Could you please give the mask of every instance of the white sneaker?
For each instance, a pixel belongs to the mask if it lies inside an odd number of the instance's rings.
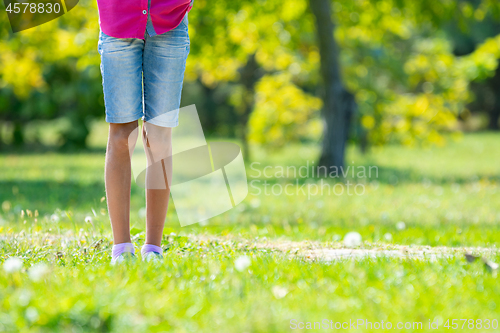
[[[137,259],[135,255],[133,253],[129,252],[125,252],[121,254],[115,259],[112,259],[111,261],[111,265],[119,264],[123,263],[127,261],[134,261]]]
[[[161,253],[155,252],[147,252],[145,256],[143,257],[142,258],[143,261],[150,262],[159,263],[163,261],[163,256]]]

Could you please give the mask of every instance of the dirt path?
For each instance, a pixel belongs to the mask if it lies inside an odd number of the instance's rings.
[[[231,235],[225,236],[215,236],[210,234],[192,235],[187,236],[190,243],[195,243],[197,247],[202,246],[217,246],[222,245],[226,247],[251,251],[252,250],[275,252],[312,261],[320,260],[325,261],[352,259],[375,258],[380,257],[431,260],[444,258],[461,257],[471,261],[480,259],[495,269],[496,264],[488,261],[500,251],[497,247],[488,248],[482,247],[437,247],[413,245],[406,246],[382,243],[364,243],[360,246],[355,248],[348,248],[341,242],[293,241],[282,239],[268,239],[264,237],[252,239],[240,238]],[[110,240],[98,239],[85,241],[84,237],[74,236],[70,233],[63,235],[58,235],[47,233],[28,234],[20,233],[0,236],[0,241],[15,241],[19,244],[27,241],[32,246],[56,246],[75,242],[82,248],[97,247]],[[177,242],[177,236],[167,236],[167,242]]]
[[[354,259],[384,257],[417,259],[434,260],[440,258],[447,258],[460,256],[463,257],[467,254],[477,257],[490,257],[500,252],[499,248],[469,247],[438,247],[411,245],[407,246],[378,243],[365,243],[361,246],[356,248],[349,248],[344,246],[342,242],[328,242],[324,243],[313,241],[302,241],[298,242],[294,241],[274,239],[272,240],[263,238],[254,240],[238,239],[231,237],[215,237],[211,235],[195,236],[198,241],[205,242],[216,241],[220,243],[230,243],[234,246],[248,248],[254,248],[280,252],[287,254],[301,257],[311,260],[321,260],[328,261],[344,259]]]

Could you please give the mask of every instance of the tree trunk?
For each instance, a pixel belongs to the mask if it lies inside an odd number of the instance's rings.
[[[496,68],[495,76],[488,80],[487,84],[489,84],[494,94],[495,98],[495,102],[492,108],[489,113],[489,124],[488,128],[491,130],[499,130],[500,110],[500,64]]]
[[[210,87],[203,84],[202,80],[198,78],[198,82],[202,88],[204,94],[204,98],[203,109],[198,111],[202,122],[205,135],[210,134],[216,132],[217,122],[217,104],[215,100],[214,95],[215,89]]]
[[[255,54],[250,55],[246,64],[243,68],[240,69],[240,83],[245,87],[244,98],[244,108],[242,113],[240,116],[240,138],[242,142],[242,149],[244,158],[248,161],[250,158],[250,154],[248,142],[248,122],[250,115],[255,103],[255,85],[263,75],[263,71],[255,59]]]
[[[17,147],[23,146],[24,144],[23,122],[19,120],[14,120],[13,125],[14,125],[13,132],[13,145]]]
[[[332,13],[329,0],[310,0],[310,7],[312,12],[316,19],[316,24],[317,36],[321,59],[320,64],[321,74],[323,79],[324,89],[322,114],[324,118],[325,124],[321,157],[319,161],[319,166],[325,166],[329,171],[331,167],[344,168],[344,161],[345,149],[349,128],[351,118],[356,108],[354,97],[351,93],[347,91],[343,85],[340,71],[339,54],[339,48],[334,38],[333,34],[335,27],[331,17]]]

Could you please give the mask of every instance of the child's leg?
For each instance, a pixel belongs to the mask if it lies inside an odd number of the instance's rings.
[[[112,227],[114,244],[126,243],[130,243],[130,233],[129,220],[131,184],[131,166],[130,157],[138,137],[138,121],[121,124],[110,123],[105,165],[105,183],[107,199],[108,211]]]
[[[150,150],[148,157],[148,169],[146,177],[146,244],[160,246],[167,211],[170,189],[167,183],[167,179],[171,179],[171,158],[172,150],[171,135],[172,127],[178,126],[179,110],[186,61],[190,48],[187,17],[185,17],[179,26],[165,33],[151,37],[146,36],[143,61],[144,85],[144,103],[145,107],[144,124],[147,140],[143,140],[146,150]]]
[[[131,181],[131,169],[130,156],[135,146],[138,135],[138,120],[143,116],[142,67],[144,40],[136,38],[116,38],[99,31],[98,51],[101,57],[101,70],[106,117],[106,121],[110,123],[105,168],[105,180],[108,210],[113,232],[114,245],[113,250],[113,260],[123,252],[134,252],[134,246],[130,243],[129,220]]]
[[[167,180],[171,179],[172,169],[172,161],[171,156],[172,152],[171,139],[171,128],[158,126],[145,122],[143,129],[143,140],[148,162],[148,167],[146,177],[146,244],[160,246],[168,206],[170,191]]]

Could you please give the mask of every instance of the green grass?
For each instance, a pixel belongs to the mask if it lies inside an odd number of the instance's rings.
[[[31,241],[21,239],[2,244],[2,252],[26,257],[25,268],[36,262],[48,262],[50,269],[43,280],[33,281],[25,270],[9,274],[0,273],[0,306],[1,310],[0,322],[7,331],[17,328],[23,331],[66,332],[72,330],[80,331],[189,332],[290,332],[290,320],[295,319],[303,322],[327,319],[341,322],[360,319],[376,322],[421,322],[427,326],[429,320],[438,320],[441,327],[447,319],[471,318],[484,320],[498,318],[498,296],[500,289],[496,275],[487,272],[479,264],[468,264],[460,258],[446,259],[431,262],[419,260],[369,259],[328,263],[312,262],[290,258],[280,253],[238,247],[236,243],[226,244],[217,242],[201,243],[177,236],[170,239],[170,248],[163,267],[148,266],[140,262],[127,266],[113,267],[108,264],[107,247],[98,248],[62,238],[49,244],[42,244],[43,236]],[[235,262],[243,254],[250,258],[249,266],[241,271],[236,270]]]
[[[295,189],[305,184],[321,182],[313,177],[300,177],[256,178],[258,171],[270,166],[267,175],[279,172],[278,166],[304,167],[316,161],[318,150],[315,146],[292,146],[278,153],[256,150],[253,154],[253,166],[247,165],[248,180],[251,184],[248,198],[234,209],[212,219],[208,225],[197,225],[181,228],[172,203],[169,209],[165,234],[172,232],[179,234],[200,233],[229,234],[247,237],[264,236],[270,238],[283,237],[294,240],[311,239],[330,242],[353,230],[360,232],[364,239],[372,242],[383,241],[385,233],[391,233],[393,244],[409,244],[459,246],[497,246],[500,227],[500,156],[495,145],[500,135],[485,133],[465,136],[460,142],[453,142],[444,148],[420,149],[409,149],[401,147],[388,147],[363,155],[351,148],[347,156],[348,165],[378,167],[378,177],[349,180],[365,184],[365,195],[305,195]],[[103,179],[104,151],[96,149],[92,152],[79,154],[35,153],[0,155],[0,181],[2,185],[0,200],[6,208],[0,217],[5,229],[11,228],[15,231],[34,225],[34,218],[20,216],[22,210],[39,211],[38,221],[50,226],[50,217],[55,213],[59,216],[61,225],[73,225],[65,212],[70,213],[75,223],[84,227],[85,216],[92,216],[97,229],[105,233],[110,230],[106,212],[106,202],[101,200],[105,195]],[[144,230],[144,190],[134,185],[132,189],[131,222],[136,231]],[[300,184],[291,188],[292,195],[265,195],[263,181],[273,185]],[[399,231],[395,225],[402,220],[407,227]],[[340,179],[328,179],[329,186],[334,186]]]
[[[311,145],[292,145],[277,153],[255,148],[252,152],[253,167],[247,165],[248,181],[255,181],[248,198],[234,209],[214,218],[207,224],[180,228],[173,204],[169,209],[163,244],[167,254],[163,268],[137,263],[133,266],[110,267],[111,232],[107,215],[103,179],[104,153],[102,142],[93,137],[93,151],[72,154],[46,153],[6,153],[0,156],[0,263],[13,256],[23,258],[21,271],[9,273],[0,268],[0,331],[47,332],[133,331],[138,332],[290,332],[290,320],[311,322],[324,320],[343,321],[363,319],[373,322],[423,322],[425,332],[429,321],[439,320],[441,331],[451,331],[442,326],[447,319],[500,319],[498,277],[478,262],[468,264],[461,255],[433,260],[384,258],[325,262],[293,255],[293,251],[265,249],[265,242],[311,241],[337,248],[346,232],[357,231],[363,236],[363,248],[388,247],[394,244],[489,248],[495,250],[486,256],[499,263],[500,201],[500,155],[498,151],[499,133],[470,134],[442,148],[408,148],[393,146],[373,150],[364,156],[350,146],[347,158],[347,165],[378,167],[378,177],[347,179],[365,186],[364,195],[311,195],[296,193],[289,195],[256,195],[257,189],[264,190],[263,181],[275,186],[318,184],[321,180],[314,177],[283,177],[276,173],[280,166],[309,166],[317,160],[318,147]],[[144,190],[133,185],[131,208],[132,239],[138,248],[144,241]],[[30,266],[44,262],[50,271],[41,280],[33,280]],[[238,272],[235,262],[241,255],[250,258],[250,265]],[[257,176],[267,166],[273,177]],[[340,179],[328,179],[329,186],[339,185]],[[92,224],[84,222],[86,216],[92,217]],[[404,222],[405,228],[397,228],[398,222]],[[493,331],[476,329],[467,331]]]

